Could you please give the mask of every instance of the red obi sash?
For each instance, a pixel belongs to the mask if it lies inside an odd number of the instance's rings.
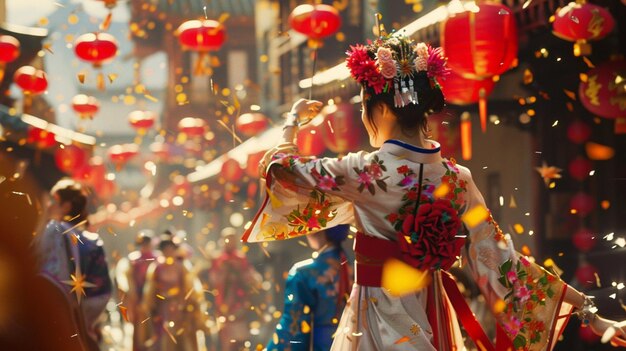
[[[468,335],[481,351],[502,351],[513,350],[512,342],[498,323],[497,330],[497,340],[495,348],[471,310],[452,276],[446,270],[436,274],[433,270],[434,278],[428,288],[427,311],[429,322],[433,330],[434,345],[453,345],[451,329],[445,327],[450,323],[448,310],[450,306],[455,310],[458,318]],[[381,287],[383,266],[386,261],[391,258],[402,260],[402,256],[397,243],[393,241],[381,239],[358,232],[354,245],[354,250],[356,255],[355,270],[355,282],[362,286]],[[446,294],[450,302],[449,306],[441,294]],[[442,346],[440,351],[448,350],[448,346]]]

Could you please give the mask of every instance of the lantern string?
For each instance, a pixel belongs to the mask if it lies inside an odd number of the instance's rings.
[[[317,60],[318,52],[318,45],[316,45],[313,50],[312,53],[312,57],[313,63],[311,79],[311,84],[309,92],[309,100],[313,99],[312,98],[313,89],[314,83],[314,77],[316,73]]]

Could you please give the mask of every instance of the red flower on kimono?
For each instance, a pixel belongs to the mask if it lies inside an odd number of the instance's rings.
[[[398,234],[398,240],[403,257],[406,262],[421,270],[432,269],[448,269],[454,264],[464,243],[464,239],[456,237],[463,231],[462,224],[455,209],[450,202],[444,199],[438,199],[431,203],[421,203],[416,216],[409,214],[403,222],[402,229]]]

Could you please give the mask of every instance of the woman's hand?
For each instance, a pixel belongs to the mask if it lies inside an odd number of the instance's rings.
[[[594,333],[602,337],[602,342],[605,343],[610,341],[613,344],[619,346],[626,347],[626,321],[618,322],[611,320],[606,319],[599,316],[595,315],[589,325]]]
[[[323,104],[322,102],[314,100],[300,99],[294,103],[289,114],[293,114],[297,116],[298,122],[301,126],[307,123],[317,115],[320,111]]]

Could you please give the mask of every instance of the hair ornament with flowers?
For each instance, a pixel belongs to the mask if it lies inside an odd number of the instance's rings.
[[[417,43],[405,36],[394,33],[380,37],[373,42],[368,40],[368,45],[352,45],[347,53],[346,63],[354,79],[366,88],[371,88],[375,94],[388,93],[393,93],[395,107],[403,107],[411,103],[418,104],[418,92],[419,88],[415,86],[415,81],[422,77],[429,80],[430,89],[440,89],[437,79],[449,74],[449,69],[446,65],[446,59],[441,48],[434,48],[424,43]]]

